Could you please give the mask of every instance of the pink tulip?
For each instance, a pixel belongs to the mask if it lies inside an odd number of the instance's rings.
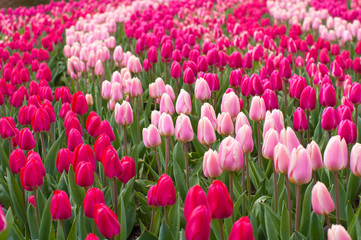
[[[165,113],[162,113],[160,117],[159,116],[159,121],[158,128],[160,135],[164,137],[168,137],[174,135],[174,128],[173,121],[170,115]]]
[[[313,141],[307,145],[307,150],[309,154],[311,162],[312,170],[315,171],[323,167],[322,159],[322,155],[319,147],[315,141]]]
[[[210,121],[214,129],[216,129],[217,125],[217,120],[215,112],[213,106],[208,103],[204,103],[201,108],[201,118],[203,117],[207,117]]]
[[[235,132],[237,133],[240,128],[244,125],[246,125],[250,126],[250,124],[246,115],[242,112],[240,112],[237,116],[235,126]]]
[[[312,170],[311,163],[307,150],[302,147],[303,146],[298,146],[297,148],[292,151],[288,170],[288,177],[291,182],[297,185],[299,185],[306,184],[310,182],[312,177]]]
[[[217,131],[220,135],[227,136],[233,134],[234,130],[234,127],[233,122],[231,116],[228,112],[223,112],[217,116]]]
[[[275,147],[279,142],[279,136],[277,131],[273,129],[269,129],[267,132],[263,141],[262,152],[263,157],[267,158],[265,159],[273,160],[274,155],[274,151]]]
[[[161,140],[160,135],[157,128],[152,124],[150,124],[148,128],[143,128],[143,133],[142,131],[143,136],[143,140],[145,147],[150,148],[155,148],[161,145]]]
[[[203,172],[206,177],[210,177],[213,178],[217,177],[221,175],[223,171],[219,164],[219,156],[217,152],[217,151],[210,149],[206,152],[205,153],[203,159]]]
[[[179,114],[184,113],[182,114],[189,115],[192,111],[192,102],[189,93],[187,92],[183,89],[181,89],[180,93],[177,99],[176,106],[176,112]]]
[[[189,117],[183,114],[182,114],[177,117],[177,118],[175,126],[175,136],[178,141],[183,142],[183,143],[192,141],[194,138],[194,134],[191,122]]]
[[[248,125],[246,124],[239,128],[236,135],[236,140],[240,143],[242,147],[243,153],[247,154],[252,152],[253,150],[254,145],[252,135],[252,128]]]
[[[314,186],[312,190],[311,200],[313,211],[318,215],[327,215],[334,211],[335,206],[333,200],[324,183],[318,181]]]
[[[153,110],[151,114],[151,124],[155,125],[158,129],[158,125],[160,116],[160,112],[156,110]]]
[[[286,145],[290,153],[292,152],[292,150],[297,148],[300,144],[298,139],[295,133],[292,128],[288,127],[286,128],[288,129],[283,129],[280,134],[279,139],[280,137],[280,143]]]
[[[111,93],[112,85],[109,81],[105,80],[106,81],[103,81],[101,90],[101,94],[102,98],[106,100],[110,100],[111,98]]]
[[[167,93],[163,93],[163,94],[160,101],[160,113],[166,113],[172,115],[174,114],[174,106],[171,98]]]
[[[230,114],[231,118],[236,118],[241,109],[240,102],[240,101],[236,94],[232,91],[228,93],[225,93],[222,98],[221,111],[223,112],[227,112]]]
[[[128,59],[127,66],[127,68],[133,73],[140,73],[142,70],[142,66],[140,61],[139,58],[133,55]]]
[[[280,143],[278,143],[275,148],[274,150],[274,154],[273,158],[274,160],[274,164],[275,170],[279,173],[287,174],[288,172],[289,165],[290,159],[290,154],[288,149],[284,144]]]
[[[249,114],[250,119],[257,122],[265,119],[266,111],[264,100],[260,97],[258,96],[256,96],[252,98]]]
[[[223,170],[229,171],[231,172],[238,171],[244,166],[244,162],[242,148],[241,144],[232,137],[230,136],[229,136],[222,140],[222,141],[219,148],[219,164]]]
[[[165,91],[170,97],[172,101],[175,101],[175,96],[174,91],[171,85],[167,84],[165,87]]]
[[[338,171],[343,169],[347,167],[348,161],[348,152],[347,145],[345,139],[340,140],[342,139],[339,135],[331,137],[326,146],[324,153],[324,165],[326,169],[333,171]]]
[[[114,116],[115,120],[118,125],[126,126],[132,124],[133,120],[133,112],[131,106],[128,101],[123,101],[123,103],[121,105],[118,103],[115,104],[115,112]]]
[[[351,172],[356,176],[359,177],[361,177],[361,154],[360,156],[361,150],[361,145],[360,143],[356,143],[352,148],[351,150],[350,163]]]
[[[115,102],[119,102],[123,100],[123,92],[122,87],[120,83],[115,82],[111,84],[110,96],[111,100]]]
[[[100,59],[98,59],[95,64],[94,71],[95,75],[97,76],[101,76],[105,74],[105,73],[102,62]]]
[[[204,101],[210,98],[211,96],[211,92],[208,84],[207,81],[202,78],[198,78],[195,84],[195,97],[199,100]]]
[[[298,132],[302,132],[307,131],[308,127],[309,129],[308,123],[305,112],[304,112],[302,108],[298,107],[295,111],[293,117],[293,129]]]
[[[214,130],[214,129],[211,123],[207,117],[203,117],[199,120],[198,124],[197,133],[197,138],[199,142],[203,145],[209,146],[213,144],[216,140],[216,136]]]
[[[328,240],[352,240],[350,236],[346,230],[342,225],[332,225],[330,229],[329,228],[327,234]]]
[[[337,131],[337,135],[341,136],[342,139],[346,139],[345,140],[347,144],[352,144],[356,142],[357,135],[356,130],[356,126],[354,122],[348,119],[344,120],[342,120],[339,124]]]

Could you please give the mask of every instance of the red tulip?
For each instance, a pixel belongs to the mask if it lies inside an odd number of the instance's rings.
[[[155,191],[156,200],[159,205],[165,207],[165,206],[169,206],[175,204],[176,198],[176,194],[175,190],[174,185],[171,178],[168,175],[165,174],[161,175],[157,183],[156,187],[154,191]]]
[[[12,117],[2,117],[0,120],[0,133],[2,138],[4,139],[8,139],[12,138],[16,136],[16,128],[15,123]]]
[[[82,115],[86,113],[88,110],[88,106],[84,95],[82,92],[78,91],[79,92],[74,93],[72,97],[72,103],[71,101],[72,110],[74,113]]]
[[[113,238],[113,236],[117,236],[119,233],[121,229],[121,227],[116,215],[112,210],[103,203],[99,203],[95,205],[94,218],[96,225],[97,225],[100,232],[103,236],[109,239]]]
[[[76,147],[84,143],[83,142],[83,141],[81,133],[75,128],[72,128],[70,131],[68,138],[67,146],[70,151],[75,151],[73,150],[77,148]]]
[[[91,112],[90,112],[87,118],[86,123],[86,129],[89,134],[90,135],[95,138],[98,137],[99,133],[99,126],[101,122],[101,118],[98,115],[98,114],[93,111]]]
[[[14,174],[18,174],[22,168],[25,164],[26,163],[25,154],[21,149],[16,149],[10,154],[9,161],[10,169]]]
[[[21,185],[23,186],[25,190],[29,191],[33,191],[33,189],[43,185],[43,178],[46,174],[44,166],[39,154],[35,152],[31,151],[30,151],[27,156],[25,165],[24,166],[21,170],[20,177],[21,181]]]
[[[83,201],[83,205],[85,216],[89,217],[90,218],[94,218],[94,215],[95,205],[99,203],[104,203],[105,205],[105,200],[103,192],[100,189],[96,188],[89,188],[88,191],[87,191]]]
[[[227,189],[223,182],[219,181],[220,180],[216,180],[210,185],[207,196],[208,204],[210,209],[210,213],[213,219],[220,219],[227,218],[231,216],[233,211],[233,203],[230,197]]]
[[[115,139],[115,135],[108,121],[106,120],[104,120],[100,123],[99,128],[99,135],[101,134],[105,134],[109,137],[111,142],[113,142]]]
[[[129,180],[135,176],[135,163],[133,158],[126,156],[125,156],[120,160],[122,167],[123,165],[123,170],[124,170],[122,174],[118,176],[118,178],[122,183],[126,184]]]
[[[92,185],[94,181],[94,169],[91,163],[89,162],[81,161],[78,165],[76,169],[75,176],[75,181],[77,184],[78,185],[82,187],[88,187]]]
[[[102,156],[106,148],[111,145],[110,139],[108,135],[104,134],[100,134],[102,135],[99,135],[94,144],[95,159],[98,161],[102,161]]]
[[[249,219],[246,215],[245,217],[242,217],[234,223],[229,236],[229,240],[254,240],[253,229]]]
[[[31,150],[35,148],[35,142],[34,137],[31,132],[28,128],[23,128],[19,133],[19,139],[18,143],[19,147],[23,150]]]
[[[209,212],[207,207],[203,205],[200,205],[194,209],[189,217],[185,230],[185,236],[187,240],[205,239],[209,239],[211,226],[210,225],[211,219],[209,215]]]
[[[40,108],[36,110],[31,120],[31,125],[33,129],[33,132],[48,132],[50,128],[50,121],[49,116],[46,110],[42,108]]]
[[[95,164],[94,153],[92,149],[89,145],[80,144],[75,148],[74,153],[73,165],[74,169],[77,169],[77,165],[82,161],[89,162],[93,168],[94,171],[95,167]]]
[[[70,202],[68,196],[65,191],[56,190],[53,192],[53,196],[50,205],[50,209],[52,217],[54,221],[59,220],[65,220],[71,217],[72,214]]]
[[[192,214],[193,210],[194,210],[199,206],[203,205],[205,206],[209,216],[209,213],[208,204],[206,195],[203,190],[199,185],[196,185],[191,188],[188,191],[184,204],[184,215],[187,222],[188,222]]]
[[[70,164],[73,162],[73,154],[70,150],[66,148],[61,148],[63,149],[60,149],[57,155],[56,164],[57,169],[61,175],[62,174],[64,170],[67,174],[68,172]]]
[[[118,157],[116,149],[112,146],[110,144],[105,150],[102,156],[102,163],[104,167],[104,173],[108,178],[119,177],[123,172],[123,167]]]

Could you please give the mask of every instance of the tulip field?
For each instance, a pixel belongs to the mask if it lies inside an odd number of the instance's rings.
[[[92,0],[66,1],[62,0],[30,7],[0,9],[0,240],[10,239],[71,240],[76,239],[203,240],[261,240],[266,239],[361,240],[361,110],[361,0]]]

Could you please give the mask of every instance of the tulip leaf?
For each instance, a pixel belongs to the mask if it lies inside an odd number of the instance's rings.
[[[56,240],[63,240],[65,239],[64,232],[62,228],[62,226],[61,221],[57,221],[57,227]]]
[[[348,202],[346,208],[346,214],[347,226],[350,226],[352,220],[354,216],[354,212],[352,206],[350,202]]]
[[[120,220],[121,228],[120,235],[120,239],[125,240],[126,240],[128,235],[127,226],[128,225],[127,223],[126,210],[124,204],[124,199],[125,198],[121,197],[120,202]]]
[[[181,142],[177,142],[175,146],[174,145],[173,156],[173,165],[175,161],[176,162],[177,162],[180,169],[185,169],[185,155],[182,144]]]
[[[36,211],[34,206],[30,204],[29,203],[27,214],[29,226],[31,237],[31,239],[38,239],[39,237],[39,228],[37,220]]]
[[[10,172],[8,168],[7,171],[7,181],[9,188],[10,197],[12,201],[16,214],[16,216],[19,216],[23,223],[26,223],[26,220],[24,212],[26,212],[25,211],[22,199],[22,193],[14,177]]]
[[[7,211],[5,216],[7,225],[6,229],[2,232],[0,234],[0,240],[5,240],[10,239],[9,236],[11,232],[13,229],[14,219],[14,215],[13,217],[11,206]]]
[[[313,186],[313,183],[310,183],[307,188],[304,194],[304,196],[302,201],[302,205],[300,223],[300,230],[299,232],[303,234],[307,234],[309,230],[310,223],[311,205],[311,194]]]
[[[275,239],[273,240],[279,239],[278,236],[278,235],[276,230],[277,228],[274,223],[275,218],[270,215],[269,211],[266,210],[265,213],[265,225],[266,229],[267,239]]]
[[[10,168],[9,163],[9,159],[3,147],[3,146],[0,145],[0,153],[1,163],[1,167],[2,165],[4,170],[4,167],[8,169]]]
[[[324,238],[323,226],[322,225],[319,219],[321,218],[318,216],[313,212],[312,211],[311,216],[310,227],[309,236],[311,240],[323,240]]]
[[[346,201],[353,203],[356,197],[358,189],[359,184],[360,186],[361,178],[357,177],[351,173],[349,176],[348,182],[347,185],[347,194]]]
[[[354,228],[358,227],[355,225],[357,225],[356,221],[360,221],[361,211],[361,205],[360,203],[357,209],[355,214],[354,215],[350,225],[349,225],[347,230],[350,235],[352,239],[356,239],[356,229]]]
[[[159,236],[159,240],[173,240],[174,238],[168,225],[165,221],[163,221],[161,226],[160,229]]]
[[[64,141],[65,130],[64,129],[61,135],[54,143],[50,148],[46,155],[46,159],[44,161],[44,165],[46,172],[52,176],[54,176],[56,172],[56,161],[58,152],[62,145]]]
[[[184,175],[179,166],[176,160],[175,162],[174,160],[173,164],[173,168],[174,176],[177,188],[179,192],[183,202],[184,202],[187,192],[186,185],[186,181]]]
[[[289,224],[288,211],[285,202],[283,202],[282,207],[280,223],[280,238],[281,240],[285,240],[289,239]]]
[[[67,240],[69,240],[76,239],[77,237],[77,224],[79,216],[82,213],[80,212],[82,209],[80,209],[80,211],[79,212],[74,220],[68,235]]]
[[[51,230],[52,226],[52,222],[50,210],[51,197],[49,197],[45,206],[42,217],[40,223],[40,231],[39,240],[46,240],[50,239]]]
[[[171,229],[171,231],[175,237],[175,239],[178,239],[177,235],[179,234],[180,222],[180,215],[184,212],[180,211],[180,207],[179,204],[180,200],[179,197],[178,197],[175,204],[174,205],[170,207],[169,214],[169,225]]]
[[[145,229],[141,235],[138,239],[139,240],[157,240],[158,238],[146,229]]]
[[[355,224],[356,228],[356,232],[357,238],[359,240],[361,240],[361,225],[359,220],[357,219],[356,218]]]
[[[75,181],[75,176],[72,165],[69,168],[68,176],[69,190],[71,201],[72,199],[76,206],[82,206],[82,203],[85,196],[85,192],[84,189],[77,185]]]

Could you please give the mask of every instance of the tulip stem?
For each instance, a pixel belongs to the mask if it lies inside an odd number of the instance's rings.
[[[262,163],[261,148],[261,138],[260,134],[261,136],[260,129],[260,122],[258,122],[260,121],[256,122],[257,127],[257,131],[258,145],[258,159],[260,168],[262,168]]]
[[[296,233],[299,229],[300,207],[300,199],[301,189],[301,185],[296,185],[296,211],[295,228]]]
[[[168,166],[170,151],[170,137],[166,137],[166,147],[165,151],[166,151],[165,168],[165,173],[168,174]]]
[[[313,172],[313,183],[316,184],[317,180],[317,174],[316,170],[314,171]]]
[[[189,89],[189,93],[191,101],[192,103],[192,85],[190,84],[188,84]]]
[[[330,220],[327,214],[326,213],[325,217],[327,224],[328,228],[331,228],[331,225]]]
[[[140,106],[141,102],[140,100],[140,96],[138,96],[137,98],[136,96],[137,106],[137,117],[136,121],[137,127],[137,142],[139,145],[140,141]]]
[[[355,108],[355,119],[356,133],[356,141],[357,139],[357,135],[358,131],[357,133],[358,123],[358,105],[356,105]]]
[[[221,240],[224,240],[224,235],[223,224],[223,220],[221,219],[218,220],[219,224],[220,232],[220,236]]]
[[[2,105],[3,113],[4,118],[6,116],[6,112],[5,103]]]
[[[8,141],[9,143],[9,157],[10,155],[13,151],[14,149],[13,148],[12,141],[9,137]]]
[[[126,126],[123,126],[124,138],[124,154],[126,157],[127,153],[127,147],[126,132]]]
[[[185,155],[186,171],[186,179],[187,187],[189,190],[189,169],[188,154],[187,143],[183,143],[183,147]]]
[[[66,240],[66,236],[65,225],[64,220],[61,220],[62,229],[63,231],[64,237]]]
[[[54,144],[55,141],[53,129],[53,124],[50,124],[50,132],[52,143]]]
[[[274,177],[273,175],[274,181],[274,208],[276,213],[277,213],[278,201],[277,186],[277,173],[275,168],[275,164],[273,164],[273,173]]]
[[[45,146],[44,133],[43,132],[39,134],[41,134],[42,147],[43,157],[43,161],[45,161],[46,155]]]
[[[328,131],[328,142],[332,136],[332,132],[330,131]]]
[[[154,148],[155,152],[156,162],[157,160],[158,171],[159,176],[161,173],[161,168],[159,159],[158,154],[157,148]]]
[[[118,211],[117,196],[117,184],[115,176],[113,179],[113,189],[114,197],[113,195],[114,199],[114,211],[118,219]]]
[[[40,217],[38,204],[37,191],[37,187],[34,187],[33,191],[34,195],[34,199],[36,211],[37,217],[38,225],[40,228]]]
[[[93,233],[96,234],[96,223],[94,218],[93,221]]]
[[[251,189],[250,182],[249,167],[249,161],[248,156],[250,155],[246,154],[245,157],[246,170],[247,176],[247,187],[248,201],[250,204],[250,197]]]
[[[242,191],[244,194],[242,202],[243,202],[242,215],[245,215],[245,211],[246,199],[245,190],[246,186],[244,185],[246,185],[245,182],[245,169],[243,166],[242,171]]]
[[[167,225],[168,223],[168,210],[166,205],[164,208],[165,216],[165,221]]]
[[[151,219],[149,231],[152,232],[153,228],[153,225],[155,213],[155,209],[153,206],[152,211]]]
[[[89,93],[88,92],[87,83],[87,76],[88,74],[87,73],[89,72],[85,71],[84,76],[85,90],[85,94]]]
[[[289,181],[288,177],[285,173],[285,178],[287,194],[288,207],[289,221],[289,236],[291,236],[292,232],[292,206],[291,195]]]
[[[229,175],[229,188],[230,196],[233,203],[234,200],[233,185],[233,172],[230,172]],[[232,211],[232,220],[234,223],[234,211]]]
[[[337,224],[340,224],[340,208],[339,191],[338,177],[338,173],[336,170],[334,173],[335,188],[336,194],[336,216]]]
[[[307,144],[310,143],[310,112],[309,111],[305,112],[307,113],[307,120],[308,124],[307,135]]]

